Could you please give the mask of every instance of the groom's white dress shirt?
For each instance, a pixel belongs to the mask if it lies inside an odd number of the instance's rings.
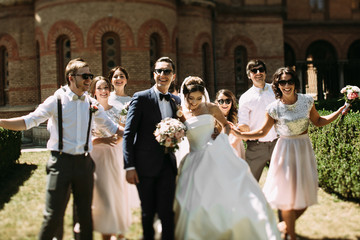
[[[160,100],[160,94],[161,92],[155,86],[153,87],[157,97],[160,111],[163,119],[167,117],[171,117],[173,116],[173,112],[172,111],[170,102],[165,100],[165,99]],[[169,94],[168,92],[167,94]]]

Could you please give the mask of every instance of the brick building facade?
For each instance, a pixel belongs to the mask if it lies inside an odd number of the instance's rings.
[[[197,75],[205,80],[211,96],[220,88],[228,88],[238,95],[246,91],[251,84],[246,76],[245,67],[248,60],[254,58],[263,59],[268,66],[268,82],[273,72],[279,67],[288,65],[296,68],[302,82],[302,91],[310,93],[319,99],[337,96],[340,88],[347,84],[360,85],[356,71],[360,66],[360,0],[109,0],[0,0],[0,118],[5,118],[23,115],[31,111],[55,91],[64,81],[64,68],[69,60],[76,57],[83,57],[89,64],[94,75],[106,75],[111,67],[120,64],[128,70],[130,75],[127,91],[131,96],[134,92],[150,87],[153,83],[150,77],[152,64],[159,56],[168,56],[175,60],[177,67],[177,78],[179,85],[186,76]]]

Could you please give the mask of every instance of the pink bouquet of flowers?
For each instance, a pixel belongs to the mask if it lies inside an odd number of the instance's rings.
[[[154,132],[154,135],[159,144],[166,147],[166,151],[170,151],[174,152],[175,151],[179,148],[178,144],[182,141],[185,135],[186,128],[184,124],[178,120],[173,118],[166,118],[161,121],[161,122],[157,124],[156,129]]]
[[[345,100],[345,104],[346,106],[342,112],[342,114],[346,113],[345,112],[355,100],[359,99],[360,88],[356,86],[352,86],[348,85],[342,89],[341,90],[340,92],[345,96],[341,99],[344,99]],[[341,120],[342,120],[344,116],[343,114],[340,119]]]

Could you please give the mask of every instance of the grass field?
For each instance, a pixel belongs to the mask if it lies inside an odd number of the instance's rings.
[[[31,240],[36,239],[42,222],[42,213],[44,205],[45,194],[44,193],[46,177],[45,172],[45,165],[50,152],[45,152],[23,153],[16,168],[12,172],[8,172],[6,176],[0,182],[0,240]],[[360,239],[360,208],[359,204],[343,201],[332,195],[326,193],[320,189],[319,192],[319,204],[309,208],[301,218],[297,221],[297,232],[300,239],[347,239],[351,240]],[[134,223],[130,231],[127,235],[128,239],[137,239],[141,238],[140,213],[138,209],[134,214]],[[65,218],[64,237],[65,240],[72,239],[72,233],[71,200],[67,209]],[[100,234],[94,233],[95,239],[100,240]],[[262,185],[266,174],[265,170],[261,180]]]

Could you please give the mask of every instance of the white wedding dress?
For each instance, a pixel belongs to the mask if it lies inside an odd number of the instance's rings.
[[[277,226],[276,219],[272,210],[269,206],[257,182],[252,175],[246,161],[236,156],[231,146],[227,135],[221,134],[213,141],[211,137],[214,129],[214,117],[208,113],[188,119],[185,123],[187,129],[187,137],[190,144],[190,151],[181,164],[180,171],[177,184],[174,209],[176,218],[175,238],[179,240],[193,239],[192,240],[232,239],[236,240],[247,239],[251,240],[262,239],[266,240],[281,239]]]

